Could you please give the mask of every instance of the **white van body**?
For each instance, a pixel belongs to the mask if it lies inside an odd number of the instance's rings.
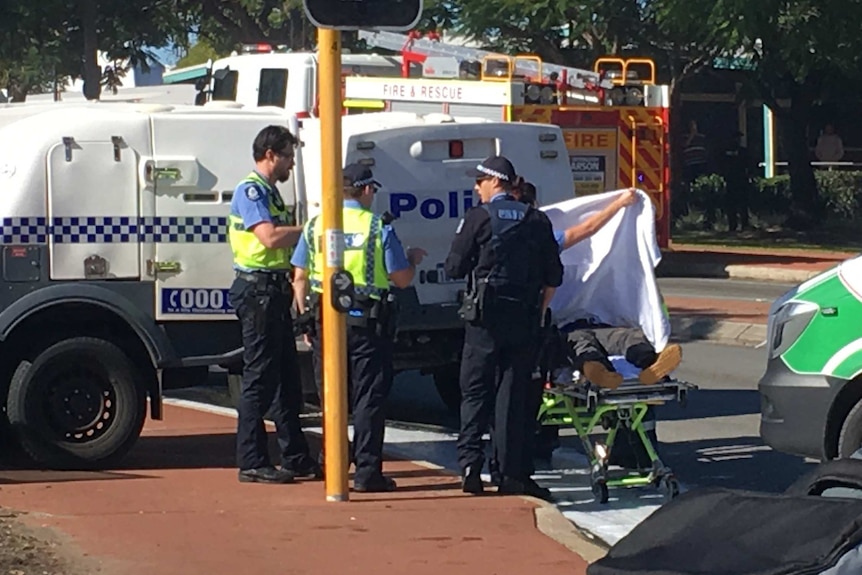
[[[39,462],[56,467],[105,464],[125,454],[141,431],[148,397],[152,418],[161,418],[162,390],[206,381],[211,366],[223,366],[236,376],[241,370],[241,338],[227,292],[234,278],[227,236],[227,219],[235,185],[252,170],[251,143],[261,128],[274,123],[288,126],[305,144],[297,149],[297,167],[288,181],[278,185],[286,204],[293,207],[301,223],[320,213],[320,125],[317,119],[301,120],[277,107],[174,106],[134,104],[58,103],[0,109],[0,241],[0,398],[5,398],[8,416],[27,451]],[[404,246],[419,246],[429,251],[412,287],[398,292],[400,310],[396,368],[431,371],[442,394],[456,387],[463,329],[455,313],[462,282],[448,281],[440,269],[463,211],[478,202],[466,171],[493,153],[509,156],[519,172],[536,184],[543,204],[571,198],[571,176],[563,137],[557,126],[399,113],[375,113],[343,117],[343,159],[368,164],[383,185],[373,209],[397,216],[393,224]],[[88,365],[100,366],[86,383],[66,375],[61,355],[88,358]],[[33,425],[31,421],[72,421],[62,406],[81,405],[73,429]],[[68,393],[68,401],[42,402],[36,398]],[[44,388],[70,382],[49,393]],[[41,413],[53,406],[63,413]],[[303,384],[313,391],[313,380]]]

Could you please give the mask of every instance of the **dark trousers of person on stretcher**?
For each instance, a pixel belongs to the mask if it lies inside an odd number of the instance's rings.
[[[640,369],[639,381],[646,385],[652,385],[660,381],[680,365],[682,354],[681,347],[677,344],[669,344],[659,354],[640,328],[616,327],[599,325],[575,329],[567,334],[567,340],[571,350],[570,355],[575,369],[580,370],[590,382],[600,387],[614,389],[623,383],[623,376],[616,372],[609,358],[613,356],[623,356],[627,362]]]

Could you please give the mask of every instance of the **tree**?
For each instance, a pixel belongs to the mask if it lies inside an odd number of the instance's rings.
[[[680,194],[684,191],[682,159],[687,128],[683,120],[682,85],[683,81],[712,66],[718,56],[733,57],[744,43],[735,24],[739,17],[733,11],[727,0],[717,0],[713,2],[694,2],[683,0],[659,0],[646,4],[643,22],[643,42],[650,44],[644,49],[651,54],[668,79],[670,96],[670,155],[672,186],[673,193]]]
[[[494,2],[483,0],[444,0],[426,5],[423,25],[429,27],[436,26],[467,37],[493,49],[508,53],[533,52],[549,62],[590,68],[596,57],[610,53],[619,54],[634,44],[637,38],[643,3],[638,0],[584,0],[574,3],[563,0],[501,0]]]
[[[227,53],[245,43],[268,43],[286,46],[293,50],[308,50],[315,44],[315,29],[306,18],[301,0],[178,0],[179,6],[195,23],[193,30],[200,38],[206,40],[218,53]]]
[[[179,60],[176,65],[178,68],[182,68],[206,63],[209,60],[215,60],[222,56],[210,45],[208,41],[204,39],[200,39],[193,45],[189,48],[188,53]]]
[[[139,0],[133,3],[122,0],[43,0],[37,3],[16,2],[7,0],[3,7],[4,18],[0,22],[0,60],[12,70],[17,70],[27,61],[53,77],[64,76],[83,77],[85,81],[85,96],[91,100],[100,96],[102,72],[99,68],[97,58],[99,52],[104,52],[109,60],[128,59],[130,66],[141,65],[145,70],[153,57],[146,47],[160,47],[171,43],[181,46],[187,44],[187,31],[190,24],[186,14],[178,9],[177,0]],[[36,84],[20,87],[23,96]]]
[[[754,87],[782,124],[783,141],[788,154],[792,200],[790,224],[800,228],[808,227],[821,217],[822,210],[809,157],[807,129],[815,103],[822,97],[827,86],[860,79],[860,59],[858,23],[862,17],[862,0],[798,0],[791,2],[768,0],[751,3],[736,0],[736,10],[741,16],[737,24],[754,58],[756,69],[751,78]]]
[[[27,4],[8,0],[0,3],[0,11],[4,16],[0,21],[0,86],[5,86],[12,101],[21,102],[25,100],[28,93],[35,91],[41,92],[49,90],[56,82],[65,82],[65,71],[70,60],[68,56],[63,50],[63,38],[54,30],[40,24],[51,17],[50,7],[43,3]]]

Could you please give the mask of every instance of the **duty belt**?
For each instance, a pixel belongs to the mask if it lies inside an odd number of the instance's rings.
[[[261,286],[273,286],[282,289],[287,289],[291,286],[289,277],[285,271],[262,271],[248,272],[236,271],[236,277]]]

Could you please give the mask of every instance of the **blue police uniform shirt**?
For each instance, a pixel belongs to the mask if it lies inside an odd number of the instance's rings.
[[[558,246],[559,251],[562,252],[565,239],[565,232],[557,230],[553,230],[554,238]]]
[[[409,268],[409,263],[399,238],[391,225],[385,224],[381,228],[385,266],[388,274]],[[308,268],[309,248],[305,235],[302,234],[295,248],[291,263],[294,267]],[[345,200],[343,204],[344,208],[351,208],[364,209],[358,200]]]
[[[235,189],[231,202],[230,213],[241,218],[246,231],[259,223],[268,222],[273,222],[269,209],[269,197],[272,192],[270,188],[257,182],[241,182]],[[234,269],[246,272],[255,271],[235,264]],[[260,173],[254,170],[262,179],[267,180]]]

